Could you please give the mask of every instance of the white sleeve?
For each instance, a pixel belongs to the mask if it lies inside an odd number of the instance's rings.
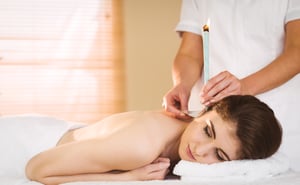
[[[285,22],[286,23],[293,20],[298,19],[300,19],[300,0],[289,0],[288,7],[286,15]]]
[[[185,31],[190,32],[201,35],[202,33],[202,25],[204,25],[202,19],[203,21],[203,18],[200,13],[202,13],[200,9],[204,9],[200,7],[199,6],[202,1],[192,0],[182,0],[180,20],[175,29],[175,31],[180,32],[178,33]]]

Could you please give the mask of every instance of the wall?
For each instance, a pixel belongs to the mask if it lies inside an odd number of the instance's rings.
[[[171,71],[172,63],[180,43],[180,39],[174,30],[175,27],[179,19],[180,13],[181,0],[123,0],[124,28],[125,51],[127,99],[127,110],[142,110],[161,109],[162,99],[163,95],[172,87]]]

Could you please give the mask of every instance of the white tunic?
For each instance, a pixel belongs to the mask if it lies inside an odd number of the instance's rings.
[[[259,70],[271,62],[281,54],[283,48],[285,31],[283,26],[288,22],[300,18],[300,0],[183,0],[181,18],[175,30],[179,32],[183,31],[192,32],[196,34],[202,35],[202,27],[210,20],[209,46],[210,52],[210,78],[222,71],[227,70],[239,78],[243,78]],[[268,92],[258,95],[258,97],[272,107],[283,126],[284,132],[283,143],[281,150],[290,157],[293,168],[300,172],[300,150],[299,146],[300,138],[300,107],[300,76],[299,74],[283,85]],[[264,78],[272,78],[269,75]]]

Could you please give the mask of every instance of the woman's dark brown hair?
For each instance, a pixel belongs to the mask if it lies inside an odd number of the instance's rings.
[[[241,159],[261,159],[269,157],[276,152],[279,148],[281,143],[282,135],[282,129],[280,124],[276,118],[272,109],[266,104],[253,96],[247,95],[232,95],[225,98],[209,107],[209,110],[215,110],[224,120],[234,122],[237,126],[236,134],[240,142],[241,146],[239,157]]]

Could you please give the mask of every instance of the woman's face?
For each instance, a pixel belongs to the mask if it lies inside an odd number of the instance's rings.
[[[235,123],[224,121],[214,110],[207,113],[191,122],[184,132],[181,139],[179,149],[179,155],[182,160],[184,160],[206,164],[216,163],[224,161],[237,160],[238,158],[238,153],[240,146],[240,144],[235,134],[236,128]]]

